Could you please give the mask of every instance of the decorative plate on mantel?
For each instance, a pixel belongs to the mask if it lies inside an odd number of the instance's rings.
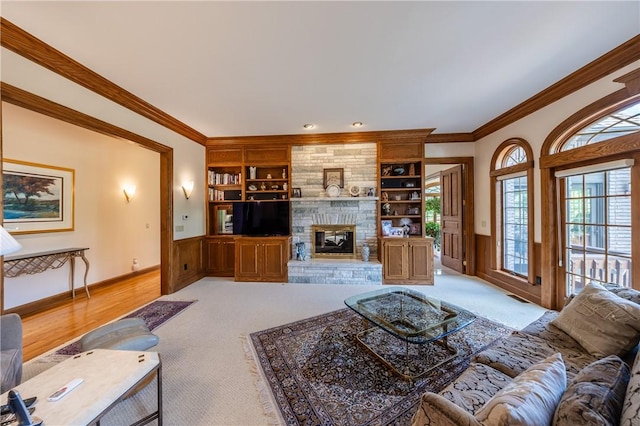
[[[335,184],[330,184],[332,185],[328,185],[326,189],[326,192],[329,197],[339,197],[340,193],[340,188],[339,186]]]

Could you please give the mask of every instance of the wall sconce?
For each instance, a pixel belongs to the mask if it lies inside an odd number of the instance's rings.
[[[7,254],[12,253],[21,249],[21,245],[0,225],[0,256],[3,256]]]
[[[136,191],[136,186],[134,185],[126,185],[123,187],[123,191],[127,202],[131,202],[130,201],[133,197]]]
[[[182,187],[184,194],[187,200],[189,199],[192,193],[194,186],[194,181],[185,181],[187,182],[183,182]]]

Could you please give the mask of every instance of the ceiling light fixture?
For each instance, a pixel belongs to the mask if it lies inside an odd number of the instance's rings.
[[[312,129],[316,126],[315,125],[308,123],[309,124],[304,124],[304,129],[308,129],[306,130]]]
[[[358,128],[363,126],[363,123],[358,121],[357,122],[353,122],[352,125],[354,127]]]

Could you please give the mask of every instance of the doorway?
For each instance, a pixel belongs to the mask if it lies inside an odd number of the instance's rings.
[[[473,169],[473,157],[448,157],[444,158],[425,158],[425,226],[426,234],[434,238],[434,252],[436,257],[435,262],[456,272],[468,275],[475,275],[475,239],[473,202],[474,198]]]

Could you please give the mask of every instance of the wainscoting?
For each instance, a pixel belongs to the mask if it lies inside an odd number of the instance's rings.
[[[516,279],[509,274],[491,269],[491,240],[490,236],[480,235],[476,234],[476,275],[481,278],[505,290],[532,302],[537,304],[541,304],[541,285],[534,285],[522,282]],[[540,261],[541,247],[540,243],[534,243],[535,257],[533,263],[534,270],[537,277],[541,277],[541,266]]]

